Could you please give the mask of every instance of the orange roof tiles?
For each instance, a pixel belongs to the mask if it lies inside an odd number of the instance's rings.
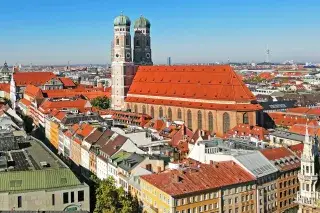
[[[51,72],[17,72],[19,73],[14,73],[13,76],[15,82],[17,86],[25,86],[29,84],[36,86],[39,86],[43,85],[51,79],[57,77]]]
[[[128,97],[135,95],[160,96],[165,97],[171,97],[188,98],[204,100],[213,100],[236,101],[242,102],[255,100],[254,96],[241,80],[231,67],[227,65],[217,65],[215,66],[140,66],[138,69],[128,93]]]
[[[19,102],[20,102],[26,106],[30,106],[31,104],[32,103],[28,100],[23,98],[24,99],[20,99]]]
[[[43,95],[46,97],[51,98],[55,98],[74,97],[83,96],[90,100],[99,97],[110,97],[111,95],[110,91],[108,90],[104,91],[104,89],[102,88],[88,88],[78,87],[74,89],[70,89],[50,90],[43,90]]]
[[[57,119],[61,121],[66,115],[68,113],[61,111],[59,111],[54,117]]]
[[[201,164],[197,167],[191,168],[187,168],[183,170],[171,170],[165,171],[161,173],[142,176],[140,177],[157,188],[174,197],[176,196],[213,189],[217,189],[225,186],[250,182],[255,180],[255,177],[253,176],[244,169],[235,163],[231,161],[228,161],[211,164]]]
[[[260,140],[264,140],[266,135],[268,135],[268,131],[265,128],[257,126],[251,126],[248,124],[239,124],[233,128],[226,133],[223,137],[225,138],[229,138],[235,136],[233,135],[240,136],[249,136],[256,137]]]
[[[302,143],[294,145],[287,147],[292,151],[293,151],[300,159],[303,151],[304,144]]]
[[[74,82],[72,81],[73,80],[67,77],[59,77],[59,80],[63,83],[64,87],[75,87],[76,86]]]
[[[259,151],[269,160],[273,162],[275,166],[277,166],[280,171],[286,171],[298,168],[300,167],[300,162],[293,153],[288,149],[284,147],[278,147],[280,148],[264,149]]]
[[[88,101],[83,99],[67,100],[61,100],[55,101],[48,99],[47,99],[40,105],[39,109],[43,111],[45,113],[49,112],[54,109],[73,108],[79,109],[79,111],[85,111],[86,108],[91,108],[91,106],[87,105],[88,103]]]
[[[37,97],[43,97],[41,89],[39,87],[32,85],[27,85],[25,90],[24,93],[29,96],[36,98]]]
[[[4,91],[8,93],[10,93],[10,84],[8,83],[0,83],[0,91]]]
[[[285,126],[292,126],[296,124],[304,124],[309,121],[308,120],[305,116],[297,115],[288,114],[281,112],[272,112],[267,114],[272,118],[276,125]]]

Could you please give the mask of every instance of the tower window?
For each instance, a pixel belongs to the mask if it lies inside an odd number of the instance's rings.
[[[119,45],[119,38],[117,38],[116,41],[116,45]]]
[[[126,46],[130,46],[130,42],[129,38],[126,38]]]
[[[148,38],[146,41],[146,46],[150,46],[150,42]]]
[[[136,46],[140,47],[138,46],[140,46],[140,41],[138,40],[136,40]]]

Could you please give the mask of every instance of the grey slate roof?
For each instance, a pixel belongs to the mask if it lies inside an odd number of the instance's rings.
[[[255,176],[258,178],[277,172],[278,170],[268,159],[259,152],[257,151],[250,151],[246,152],[240,152],[242,153],[234,156],[237,161],[241,164]]]
[[[284,138],[292,140],[299,141],[303,142],[305,136],[303,135],[298,134],[285,131],[281,131],[277,130],[277,131],[272,132],[269,134],[277,137]]]

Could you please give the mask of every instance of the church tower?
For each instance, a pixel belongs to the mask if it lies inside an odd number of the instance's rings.
[[[124,101],[134,76],[135,69],[134,65],[132,61],[132,53],[131,42],[130,27],[131,23],[130,18],[122,14],[114,19],[114,33],[112,55],[111,53],[112,61],[112,69],[111,73],[112,77],[112,88],[111,103],[111,107],[116,110],[125,110],[125,105]]]
[[[301,158],[301,168],[298,177],[300,185],[300,190],[297,194],[297,201],[299,204],[299,212],[305,212],[306,209],[309,212],[320,212],[320,209],[318,209],[319,193],[317,190],[319,175],[319,164],[318,145],[318,141],[317,137],[314,138],[309,136],[308,132],[308,128],[306,125],[306,132],[303,150]]]
[[[151,25],[149,21],[149,20],[142,16],[134,22],[134,63],[137,65],[151,65],[153,64],[151,54],[151,48],[150,29]]]

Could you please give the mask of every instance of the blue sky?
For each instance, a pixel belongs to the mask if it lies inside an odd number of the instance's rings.
[[[69,59],[71,64],[78,63],[110,63],[110,47],[113,34],[113,20],[121,11],[133,21],[142,14],[151,21],[151,28],[153,59],[154,63],[165,63],[168,56],[172,57],[173,62],[180,63],[227,61],[229,57],[231,61],[263,61],[265,57],[265,48],[269,45],[272,61],[282,61],[288,59],[319,62],[320,56],[319,28],[320,18],[320,0],[270,0],[266,1],[254,0],[149,0],[128,1],[90,0],[0,0],[0,63],[6,59],[10,65],[18,62],[24,64],[66,64]]]

